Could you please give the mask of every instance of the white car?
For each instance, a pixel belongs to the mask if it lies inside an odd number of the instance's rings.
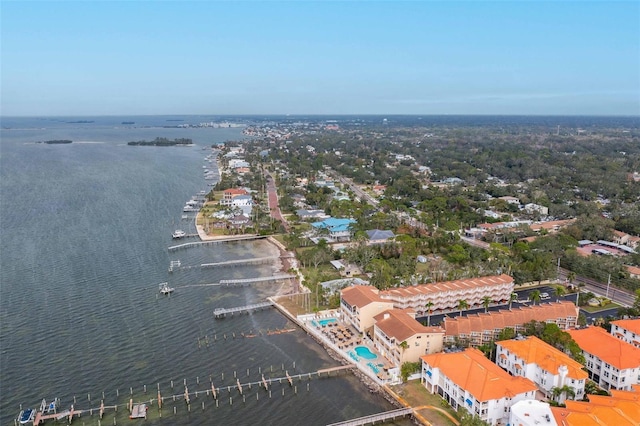
[[[550,298],[549,294],[545,292],[544,292],[540,294],[541,299],[546,299]]]

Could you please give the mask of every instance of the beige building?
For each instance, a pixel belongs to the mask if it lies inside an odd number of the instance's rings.
[[[428,305],[433,314],[456,311],[461,300],[465,301],[470,309],[484,306],[483,302],[486,296],[491,300],[491,305],[508,303],[514,288],[514,279],[504,274],[497,276],[488,276],[469,279],[465,279],[389,289],[379,293],[382,299],[393,302],[394,307],[401,309],[412,309],[420,315],[427,315]]]
[[[379,294],[379,290],[374,287],[368,286],[362,286],[347,287],[341,291],[341,298],[340,311],[344,322],[351,325],[361,333],[373,334],[374,317],[382,312],[393,308],[393,302],[382,300]]]
[[[409,310],[391,309],[374,316],[373,342],[376,350],[397,367],[401,366],[404,362],[416,362],[420,360],[420,356],[442,351],[444,338],[444,329],[437,327],[427,327],[415,320],[415,313]]]

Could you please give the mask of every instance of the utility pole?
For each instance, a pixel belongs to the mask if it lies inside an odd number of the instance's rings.
[[[609,295],[609,291],[611,280],[611,274],[609,274],[608,279],[607,285],[606,296],[608,299]]]

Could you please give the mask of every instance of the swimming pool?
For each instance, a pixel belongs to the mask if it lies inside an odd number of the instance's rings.
[[[327,319],[322,319],[318,321],[321,326],[323,326],[328,325],[328,324],[337,322],[336,318],[329,318]]]
[[[361,357],[365,359],[371,360],[377,358],[377,355],[371,352],[368,347],[362,346],[357,346],[355,349],[356,354]]]

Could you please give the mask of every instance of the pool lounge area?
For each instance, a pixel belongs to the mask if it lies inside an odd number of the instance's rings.
[[[362,358],[369,360],[372,360],[377,358],[378,356],[372,352],[371,351],[368,347],[364,346],[358,346],[353,350],[355,350],[355,354]]]

